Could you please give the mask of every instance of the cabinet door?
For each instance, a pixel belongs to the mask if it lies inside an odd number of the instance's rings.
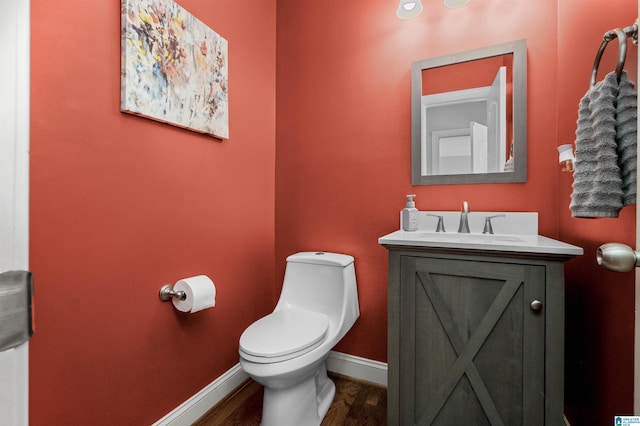
[[[543,266],[423,257],[403,256],[401,260],[400,307],[400,365],[399,396],[401,425],[544,425],[544,311],[531,309],[533,300],[545,301],[545,271]]]

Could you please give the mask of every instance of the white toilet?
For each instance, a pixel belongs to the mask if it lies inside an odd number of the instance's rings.
[[[335,385],[327,376],[325,361],[329,352],[353,325],[359,315],[359,309],[353,256],[324,252],[301,252],[288,257],[282,292],[274,311],[250,325],[241,335],[239,344],[240,365],[249,376],[264,386],[262,426],[312,426],[320,424],[335,396]]]

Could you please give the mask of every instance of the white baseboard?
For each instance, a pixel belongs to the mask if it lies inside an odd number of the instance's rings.
[[[241,369],[240,364],[237,364],[222,375],[161,419],[152,426],[189,426],[202,416],[241,384],[248,379],[248,375]],[[331,372],[387,387],[387,364],[380,362],[338,352],[331,351],[327,360],[327,369]]]
[[[179,406],[171,412],[152,425],[154,426],[190,426],[198,419],[250,377],[243,371],[238,363],[233,367]]]
[[[336,373],[356,379],[380,385],[386,387],[387,385],[387,364],[382,362],[372,360],[334,351],[331,351],[327,360],[327,370]]]

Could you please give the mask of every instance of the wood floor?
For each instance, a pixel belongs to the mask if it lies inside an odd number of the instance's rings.
[[[336,385],[336,395],[321,426],[336,426],[340,425],[359,426],[369,426],[386,425],[386,389],[378,385],[362,382],[336,374],[328,373]],[[249,380],[229,397],[219,403],[196,422],[193,426],[216,426],[221,425],[228,426],[235,425],[258,426],[261,419],[263,388],[256,382]]]

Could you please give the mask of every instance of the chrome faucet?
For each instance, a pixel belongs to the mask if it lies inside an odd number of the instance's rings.
[[[469,206],[467,201],[464,201],[463,204],[458,231],[458,233],[470,233],[469,225],[468,222]]]

